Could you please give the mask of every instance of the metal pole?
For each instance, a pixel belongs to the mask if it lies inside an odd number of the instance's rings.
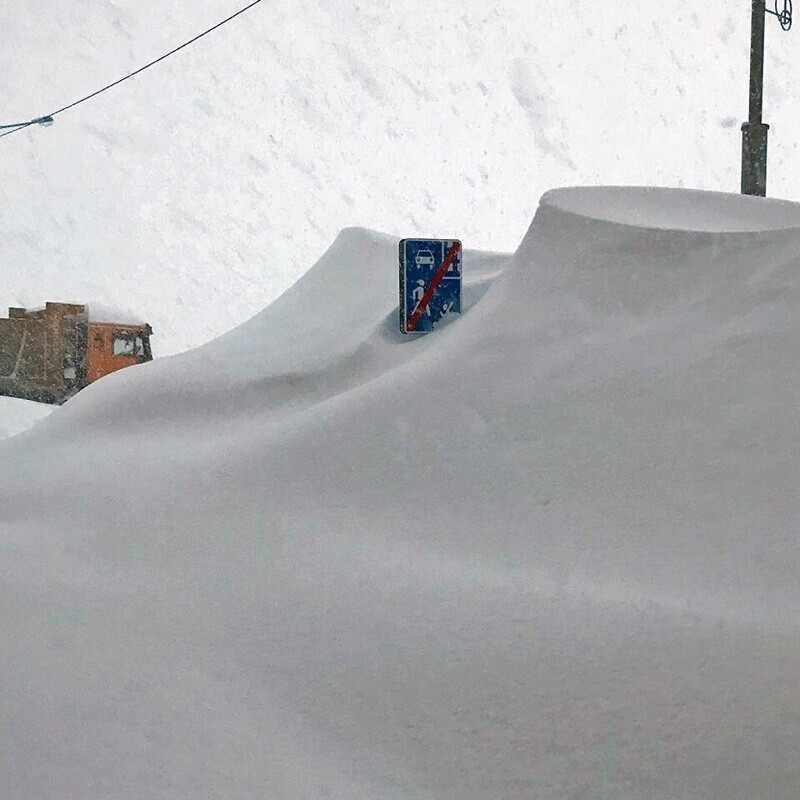
[[[742,158],[741,193],[759,196],[766,196],[767,150],[768,125],[762,122],[765,21],[765,0],[752,0],[749,98],[749,120],[742,125]]]

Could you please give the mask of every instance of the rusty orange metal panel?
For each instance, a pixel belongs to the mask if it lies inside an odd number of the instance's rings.
[[[149,330],[147,326],[120,325],[112,323],[94,323],[90,322],[88,332],[87,373],[87,382],[90,383],[114,371],[151,360],[149,348]],[[140,339],[142,343],[142,349],[130,348],[138,351],[133,353],[115,352],[115,338],[118,342],[121,337]]]

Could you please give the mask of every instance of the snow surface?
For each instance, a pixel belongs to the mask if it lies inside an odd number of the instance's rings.
[[[800,207],[704,193],[615,188],[549,191],[514,256],[465,252],[465,313],[432,335],[406,338],[396,331],[396,238],[360,229],[345,229],[312,270],[254,319],[197,350],[113,374],[84,391],[30,431],[0,445],[0,676],[0,785],[8,798],[427,798],[440,800],[796,798],[800,784],[798,477],[799,316]]]
[[[17,434],[27,429],[46,416],[52,411],[52,406],[14,398],[0,397],[0,440]]]
[[[91,322],[103,322],[133,325],[144,325],[148,322],[142,316],[132,309],[117,305],[112,305],[99,301],[84,301]]]
[[[512,251],[523,236],[541,194],[554,186],[637,183],[738,192],[742,121],[747,117],[750,6],[745,0],[707,5],[687,0],[637,7],[628,0],[576,0],[566,4],[495,0],[269,0],[155,67],[60,116],[50,128],[33,128],[0,140],[0,200],[3,210],[3,279],[0,283],[0,309],[70,299],[128,306],[155,327],[154,354],[165,355],[204,343],[249,318],[299,278],[342,228],[357,224],[403,236],[456,236],[475,248]],[[119,0],[80,4],[70,0],[27,0],[0,4],[0,123],[17,122],[55,110],[136,69],[245,5],[241,0]],[[800,169],[796,137],[800,84],[791,78],[797,66],[797,32],[783,34],[771,16],[767,28],[764,118],[770,125],[769,194],[798,200]]]

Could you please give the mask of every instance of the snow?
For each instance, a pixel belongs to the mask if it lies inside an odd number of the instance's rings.
[[[1,140],[4,253],[0,308],[72,300],[152,323],[156,361],[106,377],[58,409],[0,397],[0,439],[44,418],[0,447],[0,796],[21,800],[79,798],[392,798],[436,800],[543,798],[797,798],[800,778],[797,502],[800,210],[792,203],[724,195],[739,188],[740,124],[746,114],[749,8],[735,4],[707,13],[685,0],[637,11],[629,3],[577,1],[561,8],[516,2],[272,0],[149,71],[40,127]],[[0,10],[3,123],[39,116],[129,72],[241,7],[235,0],[72,2],[32,0]],[[397,333],[397,241],[401,236],[457,236],[466,244],[464,313],[430,337],[406,338]],[[770,126],[769,194],[798,200],[794,31],[785,37],[768,18],[765,117]]]
[[[17,434],[29,428],[45,417],[53,410],[52,406],[14,398],[0,397],[0,440]]]
[[[128,308],[108,304],[101,301],[89,301],[84,303],[88,311],[90,322],[103,322],[144,326],[148,321],[140,314]]]
[[[585,191],[575,187],[568,189],[553,190],[546,197],[545,202],[561,209],[581,216],[625,225],[672,230],[711,232],[752,232],[796,228],[800,227],[800,216],[797,203],[771,199],[767,204],[762,198],[756,197],[716,193],[713,203],[709,203],[709,193],[650,187],[604,187],[598,191]]]
[[[414,798],[502,800],[537,798],[795,798],[800,781],[797,495],[800,225],[800,205],[704,192],[616,187],[548,191],[514,255],[465,251],[464,314],[432,335],[406,338],[397,332],[397,238],[356,227],[343,230],[312,269],[253,319],[198,349],[113,374],[85,390],[31,430],[0,445],[0,635],[3,641],[0,785],[13,798]]]

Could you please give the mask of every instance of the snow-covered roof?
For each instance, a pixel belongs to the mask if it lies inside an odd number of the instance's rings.
[[[106,302],[92,301],[85,304],[88,312],[90,322],[96,322],[115,323],[142,326],[147,324],[142,315],[122,306],[116,306]]]

